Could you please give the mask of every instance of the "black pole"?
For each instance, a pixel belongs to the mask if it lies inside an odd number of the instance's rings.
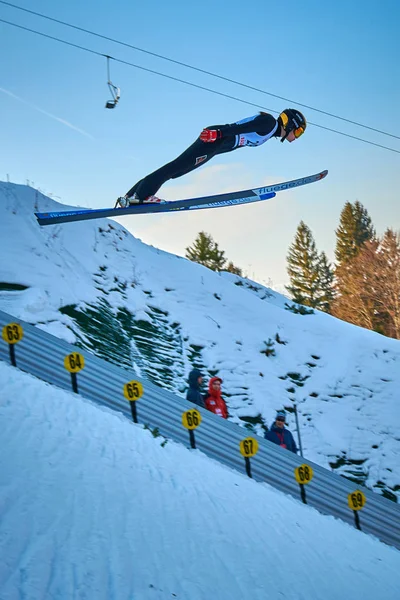
[[[110,81],[110,71],[109,64],[110,56],[106,56],[107,62],[107,72],[108,84]]]
[[[15,351],[14,344],[9,344],[9,349],[11,365],[15,367],[17,366],[16,364]]]
[[[196,449],[196,446],[194,432],[193,430],[189,430],[189,434],[191,447],[192,449]]]
[[[297,404],[298,403],[294,402],[295,415],[297,432],[298,434],[298,438],[299,446],[300,456],[303,457],[303,452],[301,440],[300,430],[298,416],[297,408]]]
[[[77,377],[76,373],[71,373],[71,377],[72,387],[74,393],[78,393],[78,390]]]
[[[358,511],[352,511],[354,512],[355,524],[357,529],[361,531],[362,531],[360,523],[359,514],[358,516]]]
[[[300,488],[301,498],[304,504],[307,504],[306,494],[304,484],[299,484]]]
[[[252,478],[251,469],[250,459],[249,457],[245,457],[245,460],[246,472],[249,477]]]
[[[134,423],[138,423],[137,418],[136,402],[134,401],[130,401],[131,409],[132,416],[133,420]]]

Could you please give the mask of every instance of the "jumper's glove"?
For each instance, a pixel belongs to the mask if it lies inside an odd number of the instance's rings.
[[[201,132],[200,136],[200,140],[204,142],[210,143],[214,142],[218,139],[222,139],[222,134],[221,130],[217,129],[216,130],[212,129],[205,129]]]

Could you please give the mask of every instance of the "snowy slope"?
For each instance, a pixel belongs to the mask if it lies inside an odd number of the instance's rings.
[[[0,362],[0,485],[1,491],[0,548],[0,600],[162,600],[166,599],[199,600],[285,599],[290,600],[336,600],[344,598],[355,600],[398,600],[400,552],[331,517],[323,516],[300,502],[218,464],[197,451],[190,451],[170,441],[163,448],[149,431],[70,393],[61,391]]]
[[[0,189],[0,308],[118,363],[133,365],[138,373],[171,390],[184,394],[188,372],[193,365],[200,366],[207,375],[221,375],[232,421],[243,424],[247,422],[259,435],[263,433],[262,426],[270,424],[276,409],[292,406],[297,400],[304,453],[310,460],[356,478],[394,498],[400,497],[400,412],[398,398],[400,383],[400,342],[347,324],[317,311],[310,315],[295,314],[287,309],[288,299],[262,286],[227,273],[217,274],[201,266],[144,244],[115,222],[104,220],[39,228],[33,215],[34,211],[68,209],[29,187],[2,183]],[[291,415],[288,428],[295,430],[295,422]],[[276,354],[267,356],[270,346]]]

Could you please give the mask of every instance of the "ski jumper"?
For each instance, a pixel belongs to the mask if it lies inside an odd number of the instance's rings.
[[[272,115],[265,113],[258,114],[244,119],[232,124],[220,125],[213,125],[206,128],[220,130],[222,137],[213,143],[206,143],[199,138],[178,157],[147,176],[138,182],[127,192],[126,197],[130,198],[135,192],[142,201],[150,196],[155,195],[161,186],[168,180],[178,178],[190,172],[209,161],[216,155],[228,152],[247,146],[254,147],[263,144],[272,137],[280,137],[280,131],[279,122]]]

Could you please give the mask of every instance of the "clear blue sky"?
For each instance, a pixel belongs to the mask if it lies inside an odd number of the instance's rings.
[[[356,2],[340,0],[330,6],[317,1],[274,3],[258,0],[247,2],[212,0],[192,4],[182,0],[134,3],[127,0],[54,3],[49,0],[21,1],[15,4],[291,99],[291,104],[196,72],[62,26],[0,4],[0,17],[109,55],[255,103],[276,114],[288,105],[302,103],[400,135],[399,6],[396,0]],[[114,111],[103,108],[109,95],[105,59],[0,23],[0,48],[2,59],[0,86],[1,143],[0,148],[0,178],[22,183],[28,180],[67,204],[95,207],[109,206],[139,178],[180,154],[207,124],[232,122],[257,112],[257,108],[112,61],[111,78],[122,90],[121,102]],[[122,223],[144,241],[181,255],[201,229],[211,234],[232,261],[260,281],[271,279],[277,284],[286,281],[286,254],[301,218],[311,227],[319,250],[325,250],[332,260],[339,215],[345,202],[360,200],[368,210],[379,233],[388,227],[400,230],[398,179],[400,155],[310,126],[302,139],[290,145],[272,140],[260,148],[247,148],[219,157],[195,173],[165,185],[160,195],[170,199],[254,187],[270,182],[295,178],[329,168],[327,180],[302,189],[282,194],[276,200],[256,206],[205,211],[194,214],[127,218]],[[400,150],[400,141],[356,127],[302,108],[308,120]]]

